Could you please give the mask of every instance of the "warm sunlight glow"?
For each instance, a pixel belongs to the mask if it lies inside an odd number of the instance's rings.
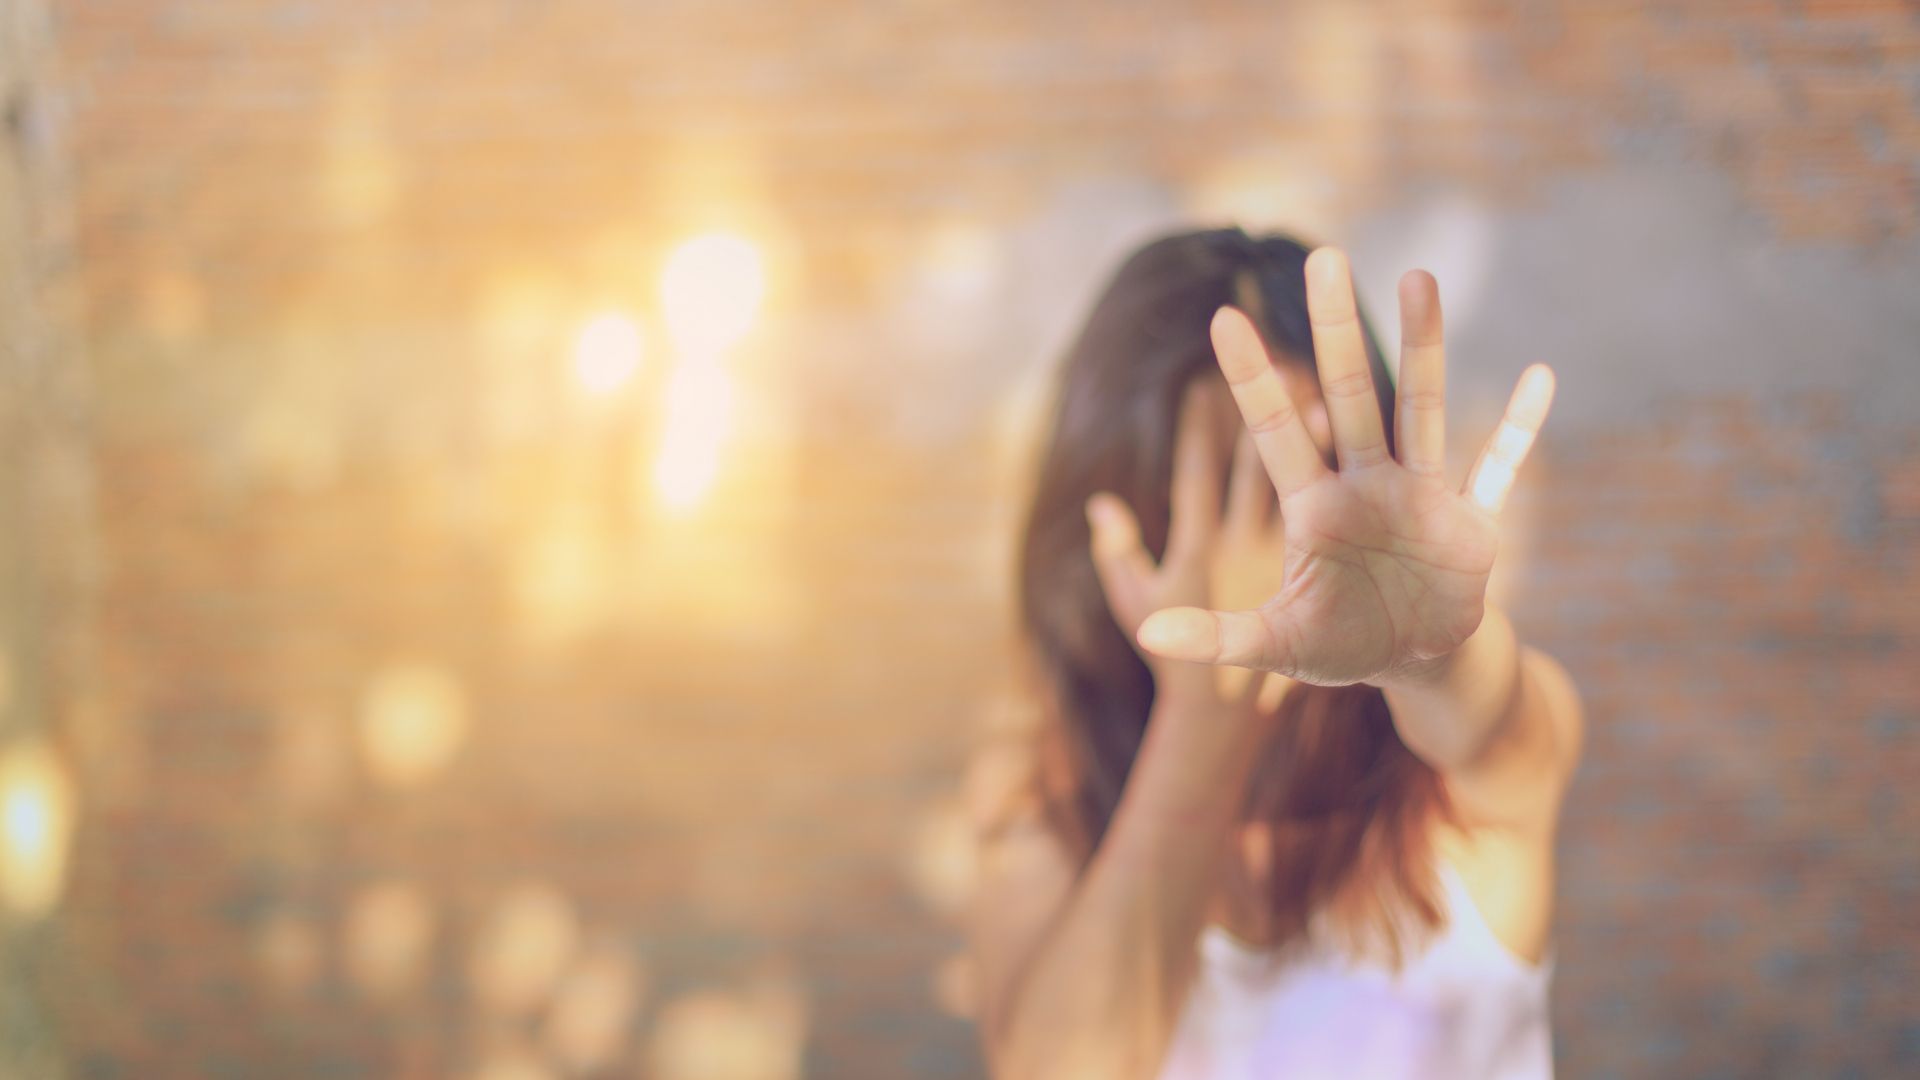
[[[371,58],[360,57],[338,61],[328,96],[320,165],[315,177],[322,207],[336,222],[361,226],[378,220],[393,208],[402,193],[402,174],[393,133],[392,79],[387,69]]]
[[[977,223],[948,221],[931,230],[926,239],[922,263],[922,276],[927,287],[940,299],[954,303],[976,302],[989,296],[997,280],[1000,267],[1000,252],[994,233]]]
[[[5,841],[12,850],[37,855],[44,851],[51,841],[51,811],[44,792],[32,788],[21,787],[5,792],[4,801]]]
[[[360,731],[363,753],[371,772],[381,781],[397,787],[415,786],[438,772],[463,742],[467,724],[465,693],[459,682],[445,670],[425,664],[403,663],[382,670],[367,684],[361,712]]]
[[[39,745],[22,745],[0,754],[0,898],[10,910],[28,917],[46,914],[57,904],[64,885],[68,843],[72,826],[72,790],[64,769],[50,751]]]
[[[578,385],[591,396],[608,396],[630,381],[639,368],[643,350],[643,340],[640,328],[631,316],[616,312],[605,312],[588,319],[576,336],[573,354],[573,370]]]
[[[675,368],[667,389],[665,428],[653,469],[654,489],[661,504],[672,511],[689,511],[702,501],[717,479],[723,449],[730,430],[734,404],[734,387],[730,375],[716,363],[682,360]]]
[[[682,243],[669,257],[662,277],[661,299],[668,332],[683,357],[711,357],[735,344],[752,328],[765,293],[766,285],[762,254],[757,246],[743,237],[727,231],[700,235]]]
[[[536,641],[558,641],[593,624],[604,615],[609,601],[606,576],[611,572],[605,546],[589,506],[577,498],[529,513],[527,535],[517,547],[514,570],[514,590],[521,616],[516,628]]]
[[[1337,192],[1325,177],[1301,175],[1275,163],[1271,154],[1250,150],[1202,169],[1185,191],[1185,208],[1193,217],[1232,220],[1256,231],[1277,228],[1324,229],[1337,214],[1332,204]]]

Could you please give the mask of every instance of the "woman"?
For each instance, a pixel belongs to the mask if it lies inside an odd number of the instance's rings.
[[[1446,480],[1440,304],[1433,278],[1416,270],[1400,281],[1403,346],[1397,397],[1356,304],[1342,253],[1221,229],[1164,238],[1135,253],[1108,288],[1067,359],[1056,423],[1036,487],[1021,554],[1021,611],[1043,722],[1033,799],[1010,803],[988,828],[972,936],[986,1054],[998,1078],[1533,1077],[1551,1074],[1545,991],[1556,816],[1582,740],[1580,704],[1566,673],[1551,657],[1524,645],[1484,594],[1497,549],[1496,513],[1547,412],[1554,378],[1542,364],[1523,373],[1502,423],[1458,489]]]

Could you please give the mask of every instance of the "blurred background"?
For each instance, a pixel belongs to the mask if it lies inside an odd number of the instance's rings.
[[[1395,278],[1417,264],[1440,279],[1449,327],[1457,471],[1529,361],[1557,367],[1560,399],[1510,506],[1500,594],[1524,636],[1565,660],[1588,699],[1590,746],[1565,816],[1553,1010],[1564,1076],[1891,1076],[1920,1063],[1920,12],[1910,0],[1142,3],[147,0],[0,0],[0,1077],[980,1077],[958,921],[971,885],[970,809],[1016,769],[1023,710],[1009,695],[1011,552],[1059,351],[1121,255],[1164,228],[1232,221],[1344,244],[1390,351]]]

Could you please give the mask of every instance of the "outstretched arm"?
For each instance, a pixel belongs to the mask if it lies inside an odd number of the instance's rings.
[[[1403,339],[1393,453],[1377,405],[1345,256],[1322,248],[1307,260],[1307,291],[1319,378],[1333,432],[1338,469],[1327,469],[1250,321],[1232,308],[1221,309],[1213,329],[1220,362],[1279,496],[1286,535],[1284,585],[1255,610],[1217,611],[1192,607],[1164,609],[1145,621],[1137,637],[1144,648],[1166,657],[1249,666],[1328,686],[1364,682],[1383,687],[1404,741],[1447,776],[1454,795],[1492,817],[1523,816],[1533,799],[1513,800],[1510,779],[1565,774],[1539,765],[1570,762],[1578,726],[1578,703],[1562,670],[1542,653],[1519,646],[1509,620],[1486,606],[1486,588],[1498,548],[1497,514],[1550,408],[1555,382],[1551,369],[1536,363],[1522,374],[1502,420],[1458,490],[1446,484],[1444,357],[1438,287],[1424,271],[1405,274],[1400,287]]]
[[[1583,737],[1583,716],[1577,692],[1563,667],[1548,654],[1520,642],[1508,617],[1497,608],[1489,607],[1477,631],[1447,657],[1417,672],[1381,684],[1401,739],[1411,750],[1443,774],[1462,824],[1504,826],[1535,836],[1551,836],[1561,794],[1575,764]]]

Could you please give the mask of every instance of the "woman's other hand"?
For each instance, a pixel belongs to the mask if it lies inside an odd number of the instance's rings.
[[[1223,515],[1221,503],[1222,470],[1213,414],[1197,379],[1183,397],[1172,466],[1169,534],[1163,557],[1157,564],[1143,543],[1137,518],[1124,500],[1109,492],[1099,492],[1087,500],[1093,561],[1114,619],[1132,640],[1151,613],[1169,607],[1253,604],[1281,586],[1283,536],[1272,514],[1273,496],[1252,437],[1243,434],[1236,444]],[[1250,668],[1223,668],[1162,657],[1140,649],[1159,689],[1177,696],[1202,695],[1214,701],[1252,705],[1268,713],[1275,708],[1288,680],[1274,674],[1256,683]]]

